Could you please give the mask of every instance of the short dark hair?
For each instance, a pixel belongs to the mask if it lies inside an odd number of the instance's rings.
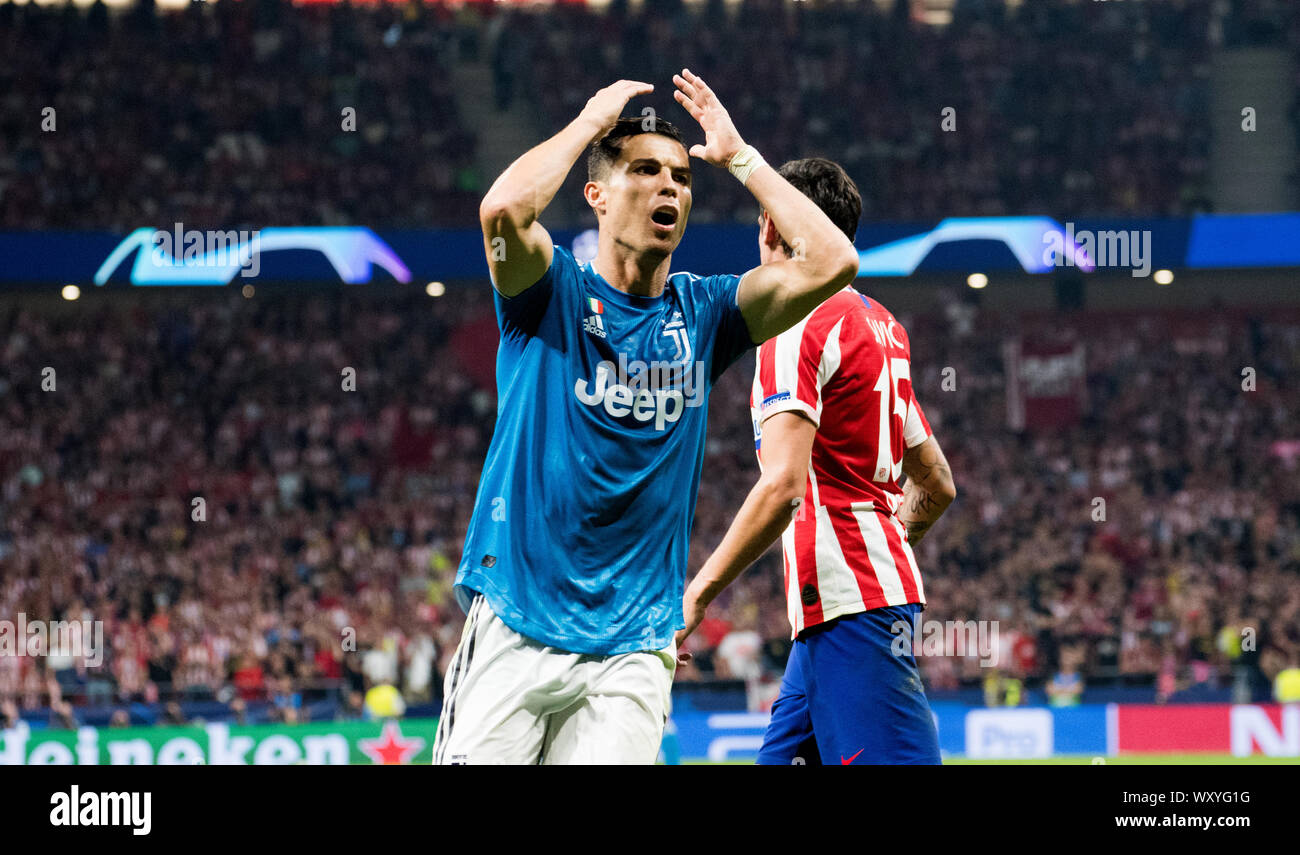
[[[862,210],[861,196],[856,184],[840,165],[820,156],[788,161],[779,167],[778,173],[797,189],[815,202],[834,224],[853,241],[855,237]],[[789,245],[782,237],[782,244],[787,254],[792,253]]]
[[[587,163],[589,181],[605,180],[614,161],[618,158],[627,139],[633,136],[649,133],[658,134],[672,139],[685,147],[681,134],[678,128],[669,121],[651,115],[644,117],[625,117],[618,119],[614,125],[603,137],[592,143],[589,149]]]

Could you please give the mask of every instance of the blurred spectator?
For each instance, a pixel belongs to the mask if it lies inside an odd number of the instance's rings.
[[[0,731],[16,728],[21,719],[17,704],[11,698],[0,698]]]
[[[347,693],[345,701],[341,704],[335,720],[344,721],[354,721],[363,719],[366,713],[363,693],[357,691],[351,691]]]
[[[1046,691],[1050,705],[1056,707],[1077,706],[1080,702],[1084,686],[1083,679],[1077,669],[1079,656],[1072,649],[1062,652],[1060,668],[1046,685]]]
[[[60,700],[52,703],[49,720],[49,728],[54,729],[76,730],[79,725],[72,703],[65,700]]]
[[[232,683],[239,693],[240,699],[244,701],[259,699],[263,697],[265,689],[264,676],[260,662],[249,654],[242,654],[238,661],[232,677]]]
[[[1020,679],[1006,675],[996,668],[987,669],[983,681],[983,689],[985,705],[989,707],[1016,707],[1020,705],[1022,698],[1023,683]]]
[[[164,714],[160,723],[166,725],[180,726],[188,723],[180,703],[176,701],[170,701],[166,703]]]
[[[422,632],[407,644],[403,651],[405,662],[405,681],[403,687],[403,696],[412,701],[426,701],[431,698],[434,675],[434,663],[436,656],[436,647],[427,633]]]
[[[1300,656],[1293,652],[1289,666],[1279,672],[1274,681],[1273,698],[1279,703],[1293,703],[1300,702]]]
[[[380,683],[371,687],[365,694],[364,708],[367,718],[374,719],[380,719],[401,717],[405,711],[405,703],[398,689],[390,683]]]
[[[271,699],[273,704],[280,713],[282,717],[292,711],[291,718],[296,718],[302,706],[302,699],[300,694],[294,690],[293,680],[290,676],[286,675],[276,679]]]

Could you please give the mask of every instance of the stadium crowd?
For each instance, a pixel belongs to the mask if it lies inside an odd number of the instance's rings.
[[[271,0],[246,3],[191,4],[184,12],[156,12],[148,2],[119,15],[96,3],[89,7],[0,4],[0,48],[9,58],[0,69],[0,228],[80,228],[129,232],[143,223],[186,223],[202,228],[328,225],[448,226],[472,222],[484,187],[476,169],[474,135],[460,118],[450,70],[468,39],[447,7],[339,5],[302,9]]]
[[[523,100],[537,127],[519,129],[520,142],[534,141],[572,120],[595,90],[624,76],[657,82],[660,89],[637,104],[698,133],[671,96],[670,75],[688,65],[711,82],[745,134],[773,161],[822,152],[842,162],[864,190],[867,219],[909,220],[1012,213],[1164,215],[1204,209],[1207,203],[1209,59],[1216,44],[1266,42],[1300,48],[1300,15],[1295,4],[1252,0],[1110,3],[1034,0],[1013,13],[1000,2],[958,1],[952,23],[940,29],[908,18],[906,2],[887,12],[869,2],[752,0],[684,5],[678,0],[651,0],[636,10],[619,0],[600,10],[566,2],[540,11],[477,3],[290,7],[280,0],[190,5],[185,12],[157,13],[147,1],[121,15],[102,6],[0,4],[0,44],[10,59],[0,71],[4,108],[0,116],[0,228],[129,229],[178,221],[205,228],[348,224],[394,227],[465,225],[492,176],[479,174],[477,139],[458,102],[453,69],[475,60],[490,65],[497,106]],[[755,214],[749,194],[717,170],[697,170],[700,190],[694,221],[747,221]],[[576,170],[561,198],[580,200],[581,170]],[[754,68],[753,56],[771,57],[768,67]]]
[[[341,293],[244,299],[230,292],[198,300],[155,296],[44,306],[11,303],[0,312],[0,617],[104,620],[106,649],[102,668],[75,656],[0,657],[0,715],[47,709],[53,723],[75,721],[77,706],[211,699],[282,720],[301,720],[309,701],[333,697],[335,715],[361,715],[368,690],[394,686],[409,704],[436,700],[463,618],[449,593],[496,407],[490,378],[475,370],[490,312],[485,286],[439,298]],[[1238,681],[1258,689],[1300,654],[1300,437],[1293,434],[1298,392],[1282,380],[1300,370],[1300,319],[1216,315],[1020,319],[977,312],[903,317],[913,336],[916,389],[957,476],[959,500],[918,548],[930,604],[925,619],[998,622],[997,669],[980,668],[980,653],[922,657],[922,670],[934,691],[976,684],[996,675],[1037,685],[1075,667],[1084,683],[1119,679],[1151,687],[1160,700]],[[763,705],[783,667],[788,638],[779,554],[772,550],[721,599],[691,643],[697,659],[679,677],[745,679],[755,706]],[[1086,395],[1077,425],[1048,433],[1007,429],[1001,340],[1037,326],[1086,342]],[[757,474],[747,404],[753,362],[741,360],[715,390],[691,556],[694,570],[718,541]],[[1254,391],[1243,391],[1245,366],[1254,368]]]
[[[529,91],[539,92],[552,128],[565,124],[605,79],[667,80],[685,64],[709,81],[741,130],[773,161],[821,153],[839,160],[864,190],[864,218],[902,220],[1047,211],[1087,214],[1167,214],[1203,208],[1208,157],[1208,58],[1213,4],[1032,2],[1011,16],[1000,3],[958,3],[953,23],[940,29],[912,21],[903,2],[887,13],[870,3],[807,4],[749,0],[730,16],[721,2],[706,3],[702,13],[674,3],[652,3],[657,13],[643,16],[604,15],[578,5],[544,16],[514,16],[533,57]],[[692,216],[704,221],[748,220],[753,203],[744,189],[720,175],[699,171],[701,202]],[[656,105],[662,116],[689,127],[690,120],[666,98]],[[755,56],[771,58],[763,67],[754,67]]]

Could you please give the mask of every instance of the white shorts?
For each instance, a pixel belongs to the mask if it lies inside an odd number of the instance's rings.
[[[470,608],[458,649],[446,676],[443,706],[433,752],[434,764],[654,764],[671,704],[671,688],[676,665],[675,644],[662,651],[601,656],[570,653],[532,640],[507,627],[492,611],[481,594],[476,596]]]

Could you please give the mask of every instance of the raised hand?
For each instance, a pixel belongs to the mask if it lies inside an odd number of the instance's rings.
[[[652,84],[639,81],[620,80],[596,92],[588,101],[578,118],[589,123],[593,130],[593,139],[601,137],[616,123],[628,101],[634,97],[651,93],[654,88]]]
[[[674,75],[673,81],[677,88],[674,97],[700,125],[705,133],[705,145],[692,145],[689,154],[722,168],[727,168],[731,158],[745,146],[728,113],[715,94],[700,77],[687,69],[683,69],[680,75]]]

